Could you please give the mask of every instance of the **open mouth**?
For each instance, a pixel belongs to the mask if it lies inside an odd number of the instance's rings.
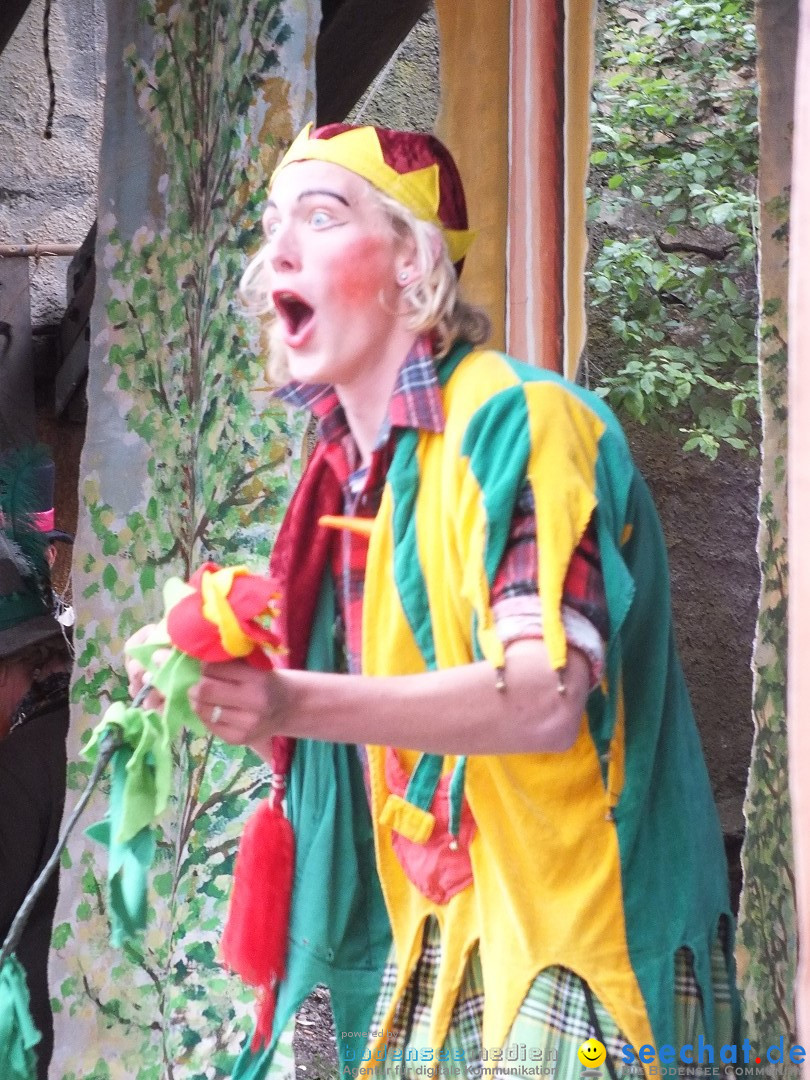
[[[298,295],[287,291],[280,291],[273,294],[273,301],[276,309],[285,327],[288,343],[294,344],[299,341],[312,319],[314,314],[313,308]]]

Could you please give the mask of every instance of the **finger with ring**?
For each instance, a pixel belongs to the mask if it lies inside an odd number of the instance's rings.
[[[222,716],[223,708],[219,705],[214,705],[211,711],[210,720],[211,725],[216,725],[220,723]]]

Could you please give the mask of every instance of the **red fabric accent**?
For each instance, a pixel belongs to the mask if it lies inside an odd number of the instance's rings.
[[[393,427],[414,428],[437,433],[444,431],[445,419],[441,390],[434,360],[435,345],[431,335],[423,334],[417,339],[399,371],[380,436]],[[297,408],[309,408],[318,422],[318,436],[321,441],[338,442],[351,435],[344,410],[333,388],[327,384],[309,384],[292,381],[275,392],[274,396]]]
[[[206,562],[190,577],[188,584],[196,591],[182,599],[170,610],[166,620],[167,631],[173,645],[181,651],[204,662],[228,661],[235,658],[223,648],[218,627],[202,615],[201,581],[204,573],[217,571],[221,568],[213,562]],[[279,647],[280,641],[278,634],[259,622],[258,618],[272,613],[277,595],[273,584],[268,576],[248,574],[235,577],[228,595],[228,601],[232,611],[244,633],[254,642],[256,647],[243,659],[256,668],[268,670],[274,666],[273,661],[265,652],[262,646]]]
[[[490,601],[493,608],[506,598],[526,595],[535,596],[539,593],[535,506],[530,485],[526,481],[515,507],[506,547],[492,586]],[[609,621],[595,525],[592,519],[572,556],[563,587],[562,604],[577,611],[591,622],[606,641],[609,636]]]
[[[435,162],[439,167],[439,198],[438,218],[447,229],[464,230],[468,228],[468,221],[465,196],[462,181],[455,162],[448,149],[434,135],[417,132],[403,132],[377,127],[377,134],[386,164],[403,174],[430,166]]]
[[[323,443],[317,446],[294,493],[272,552],[270,562],[270,576],[280,595],[278,624],[283,642],[286,646],[288,667],[301,670],[305,666],[311,629],[324,570],[327,564],[333,539],[332,531],[317,524],[320,516],[340,514],[343,506],[341,488],[329,463],[337,448]]]
[[[448,772],[439,781],[430,811],[434,815],[435,823],[432,833],[424,843],[417,843],[392,830],[392,846],[405,874],[424,896],[438,904],[447,904],[454,895],[467,887],[473,879],[469,848],[478,828],[465,797],[462,803],[459,837],[453,837],[449,830],[450,784],[452,777]],[[391,793],[404,797],[409,778],[395,750],[389,746],[386,750],[385,765],[386,784]]]
[[[273,772],[272,801],[264,801],[247,823],[237,853],[229,912],[221,943],[222,961],[249,985],[257,987],[257,1022],[251,1046],[254,1052],[270,1041],[276,1004],[276,988],[285,971],[294,865],[294,838],[292,826],[283,813],[284,779],[289,769],[296,740],[278,736],[272,740]],[[305,665],[311,626],[332,541],[331,531],[317,525],[320,515],[341,512],[342,492],[328,461],[330,445],[318,445],[291,500],[271,556],[269,574],[275,594],[280,594],[276,624],[287,650],[286,666],[301,669]]]
[[[340,582],[339,608],[343,621],[343,645],[345,652],[346,670],[350,673],[361,673],[362,620],[366,567],[369,543],[369,537],[344,529],[335,539],[332,561],[332,567],[335,581]],[[341,484],[344,496],[344,511],[353,517],[374,518],[378,512],[385,482],[394,448],[393,434],[383,446],[373,452],[371,461],[365,472],[362,489],[351,491],[352,475],[344,447],[337,477]]]
[[[269,1043],[271,1038],[277,997],[276,984],[269,987],[262,987],[257,994],[257,1023],[251,1041],[251,1052],[256,1053]]]
[[[292,827],[281,811],[264,800],[246,824],[237,853],[228,915],[221,942],[221,954],[224,964],[247,984],[258,988],[257,1024],[253,1042],[254,1050],[270,1041],[275,1007],[275,989],[285,972],[289,921],[294,865],[294,839]]]
[[[39,531],[44,532],[53,531],[55,524],[55,513],[54,509],[50,509],[44,511],[32,513],[30,516],[34,527]]]
[[[295,746],[295,739],[281,736],[275,736],[271,738],[272,752],[273,790],[271,794],[271,802],[273,806],[280,808],[286,791],[286,777],[289,771]]]
[[[332,531],[317,524],[323,514],[340,514],[344,498],[332,464],[333,455],[340,454],[340,447],[327,443],[318,443],[291,500],[271,555],[269,574],[280,595],[277,624],[286,650],[286,665],[293,669],[303,669],[306,662],[310,634],[324,571],[328,563],[333,539]],[[296,740],[279,736],[272,740],[274,773],[280,777],[287,776]],[[274,802],[280,803],[284,791],[282,787],[274,792]]]

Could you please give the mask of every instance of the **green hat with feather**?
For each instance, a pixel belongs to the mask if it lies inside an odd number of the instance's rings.
[[[6,453],[0,461],[0,658],[8,657],[28,646],[61,634],[62,630],[53,613],[53,599],[47,557],[48,537],[36,527],[36,486],[32,479],[48,455],[44,448],[34,446]]]

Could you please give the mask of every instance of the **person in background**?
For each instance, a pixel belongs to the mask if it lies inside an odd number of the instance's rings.
[[[46,541],[48,566],[53,570],[58,551],[57,544],[73,545],[74,535],[55,527],[55,488],[56,470],[48,448],[42,444],[34,444],[0,455],[0,491],[5,492],[5,497],[11,504],[23,499],[27,521]],[[53,595],[57,619],[64,628],[72,628],[75,618],[73,607],[67,599],[54,590]]]
[[[0,531],[0,942],[4,941],[23,901],[56,846],[64,807],[66,779],[66,739],[69,723],[69,685],[71,661],[65,630],[56,619],[48,569],[47,538],[20,509],[19,499],[10,510],[10,489],[0,489],[3,527]],[[32,1018],[42,1037],[37,1049],[38,1080],[46,1080],[53,1047],[53,1022],[47,975],[53,918],[58,894],[58,874],[54,874],[38,899],[15,952],[27,976]]]

